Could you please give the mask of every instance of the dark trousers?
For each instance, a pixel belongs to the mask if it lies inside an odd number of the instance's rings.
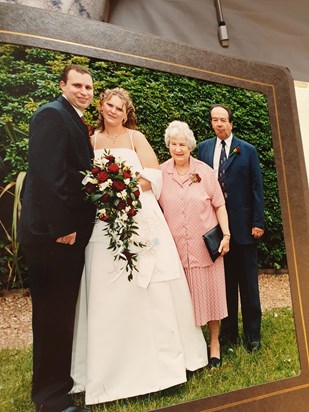
[[[86,242],[78,242],[71,246],[53,242],[47,245],[23,246],[29,273],[30,284],[33,312],[32,324],[33,328],[33,374],[32,399],[37,405],[44,404],[48,410],[61,410],[73,404],[68,393],[72,387],[73,383],[70,373],[73,335],[75,315],[75,310],[84,263],[84,253]]]
[[[221,336],[232,341],[236,341],[238,336],[238,290],[240,294],[241,309],[244,336],[247,341],[253,341],[260,340],[261,316],[262,316],[258,282],[258,271],[257,244],[239,245],[231,241],[230,250],[224,259],[228,313],[228,317],[222,320],[221,325]]]

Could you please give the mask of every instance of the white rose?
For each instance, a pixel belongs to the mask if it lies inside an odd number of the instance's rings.
[[[82,181],[82,184],[85,185],[88,183],[97,184],[98,182],[98,181],[96,178],[92,178],[90,175],[86,175]]]

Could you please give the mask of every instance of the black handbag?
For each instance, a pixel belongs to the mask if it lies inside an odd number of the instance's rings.
[[[218,251],[221,242],[223,238],[223,234],[220,226],[219,224],[203,235],[203,238],[206,246],[208,250],[210,256],[213,262],[222,254]]]

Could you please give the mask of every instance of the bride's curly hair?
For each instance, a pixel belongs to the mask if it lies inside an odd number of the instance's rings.
[[[111,89],[107,89],[99,94],[100,99],[97,108],[99,114],[97,124],[100,131],[104,131],[104,119],[102,115],[102,103],[109,100],[113,96],[118,96],[124,103],[127,119],[123,122],[123,126],[132,129],[137,130],[138,128],[137,124],[137,120],[134,106],[129,94],[125,89],[118,87]]]

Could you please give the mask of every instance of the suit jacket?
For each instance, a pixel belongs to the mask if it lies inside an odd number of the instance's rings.
[[[264,228],[264,201],[262,177],[257,152],[254,146],[233,136],[229,156],[227,160],[225,171],[225,181],[227,194],[226,205],[228,213],[230,230],[233,240],[239,244],[251,244],[257,242],[253,237],[251,233],[253,227]],[[201,142],[198,147],[198,158],[213,168],[213,161],[216,142],[216,137]],[[239,147],[239,154],[232,153],[235,147]]]
[[[83,178],[81,171],[89,170],[93,153],[90,143],[87,127],[82,121],[74,108],[62,95],[56,101],[43,105],[33,116],[30,123],[29,154],[29,164],[25,184],[19,231],[19,239],[22,244],[39,244],[52,241],[59,237],[77,231],[77,237],[88,236],[94,219],[94,206],[83,200],[82,186],[81,182]]]

